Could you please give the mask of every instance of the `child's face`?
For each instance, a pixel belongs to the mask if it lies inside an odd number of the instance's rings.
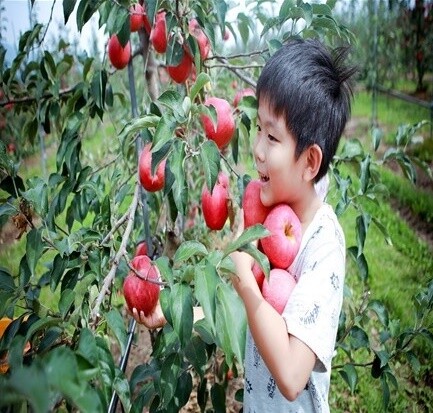
[[[264,184],[261,191],[261,201],[266,206],[271,206],[280,203],[285,203],[292,205],[298,202],[302,193],[304,182],[302,178],[305,162],[303,155],[296,159],[295,154],[296,143],[292,134],[288,131],[285,121],[283,117],[276,117],[265,100],[259,102],[257,125],[258,123],[258,129],[257,136],[254,145],[254,156],[259,177]]]

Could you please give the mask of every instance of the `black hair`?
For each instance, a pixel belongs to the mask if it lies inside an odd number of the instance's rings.
[[[313,144],[317,144],[322,150],[322,162],[315,180],[316,182],[325,175],[336,151],[346,123],[350,116],[352,92],[351,79],[357,69],[343,65],[349,51],[349,47],[341,47],[332,51],[328,50],[319,40],[307,39],[294,39],[285,44],[269,58],[258,80],[256,92],[258,102],[262,99],[266,101],[276,116],[284,116],[287,127],[297,140],[295,156],[298,158],[303,151]]]

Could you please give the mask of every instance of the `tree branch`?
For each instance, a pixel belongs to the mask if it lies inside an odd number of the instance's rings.
[[[119,265],[121,257],[124,255],[129,238],[133,228],[134,218],[138,204],[138,200],[140,192],[140,183],[137,179],[137,184],[136,184],[133,198],[130,206],[124,219],[128,221],[128,223],[122,237],[122,241],[120,246],[114,257],[112,265],[109,272],[105,278],[101,289],[98,296],[95,301],[92,311],[91,317],[93,324],[95,327],[100,316],[99,311],[100,307],[105,296],[109,291],[112,285],[116,271]]]

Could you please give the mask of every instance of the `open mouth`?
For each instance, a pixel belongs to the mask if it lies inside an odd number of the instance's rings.
[[[269,177],[263,174],[259,173],[259,178],[261,182],[267,182],[269,181]]]

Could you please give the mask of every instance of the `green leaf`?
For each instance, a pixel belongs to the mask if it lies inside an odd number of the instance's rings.
[[[380,128],[376,127],[373,127],[372,132],[371,130],[373,144],[373,148],[375,152],[377,151],[380,145],[382,137],[383,137],[383,132]]]
[[[349,334],[350,338],[350,342],[353,348],[356,350],[360,348],[368,348],[369,346],[369,338],[367,334],[364,330],[357,326],[353,326]]]
[[[190,286],[185,284],[176,284],[172,287],[171,296],[171,303],[172,325],[174,330],[177,334],[182,346],[185,347],[191,337],[193,324],[193,298]]]
[[[173,135],[176,124],[165,116],[162,116],[159,121],[157,127],[153,136],[152,147],[152,153],[159,151],[165,145],[173,139]],[[167,149],[170,149],[171,145],[169,145],[165,152],[167,152]],[[153,171],[157,168],[155,164],[155,168]],[[153,162],[153,156],[152,159]]]
[[[418,357],[417,356],[412,350],[408,350],[410,351],[406,351],[405,354],[410,366],[411,366],[413,372],[417,375],[418,375],[421,369],[421,364]]]
[[[76,353],[84,358],[89,364],[93,366],[97,366],[99,361],[98,350],[97,344],[94,336],[91,331],[87,328],[81,328],[80,335],[78,343],[78,348]]]
[[[202,308],[207,321],[209,324],[213,337],[216,332],[215,324],[216,322],[216,291],[217,287],[221,282],[215,267],[209,263],[205,267],[201,266],[197,266],[195,270],[194,282],[195,286],[195,295]]]
[[[358,251],[357,256],[359,257],[363,252],[368,228],[370,224],[371,220],[371,216],[367,213],[362,213],[361,215],[357,216],[356,221],[356,236]]]
[[[361,161],[360,166],[361,170],[360,171],[360,184],[361,182],[360,190],[360,194],[365,194],[367,190],[370,180],[370,168],[371,158],[369,154]]]
[[[63,6],[64,24],[66,25],[67,22],[75,7],[76,1],[78,0],[64,0],[63,2]]]
[[[66,290],[62,291],[60,299],[58,304],[59,310],[64,319],[66,315],[69,311],[74,302],[75,298],[75,293],[73,290],[69,289],[64,289]]]
[[[178,379],[182,371],[181,366],[182,361],[179,353],[173,353],[168,356],[164,361],[161,370],[160,381],[159,385],[160,387],[160,391],[162,407],[165,408],[174,396],[176,389]]]
[[[124,411],[129,412],[131,408],[131,396],[130,392],[129,383],[126,377],[125,377],[122,372],[122,375],[116,376],[115,381],[114,379],[113,386],[114,390],[117,394],[118,395],[123,407]]]
[[[237,358],[238,362],[242,362],[244,354],[246,331],[246,316],[243,304],[240,298],[231,285],[221,282],[216,289],[216,328],[218,344],[223,350],[225,354],[227,364],[230,365],[233,363],[233,355]]]
[[[364,152],[362,144],[358,139],[351,139],[346,141],[345,142],[342,151],[338,156],[339,159],[348,160],[352,160],[358,157],[362,157],[364,154]]]
[[[207,357],[206,346],[204,341],[197,335],[193,335],[192,339],[190,341],[184,351],[185,356],[194,368],[199,375],[202,380],[206,371]]]
[[[133,119],[127,123],[121,131],[119,135],[119,139],[123,141],[127,137],[144,129],[155,127],[159,124],[160,117],[152,114],[148,114],[143,116]]]
[[[0,291],[4,291],[10,293],[14,292],[16,287],[15,286],[14,280],[11,274],[5,269],[1,267],[0,268]]]
[[[203,89],[206,84],[211,83],[211,79],[207,73],[203,72],[201,72],[198,76],[195,82],[192,86],[189,94],[191,101],[194,101],[199,92]]]
[[[373,300],[368,303],[368,304],[367,308],[375,312],[379,320],[382,324],[383,326],[387,327],[389,322],[389,317],[387,308],[385,307],[383,303],[378,300]]]
[[[196,255],[206,256],[208,253],[208,251],[204,244],[198,241],[190,240],[191,241],[186,241],[182,243],[176,251],[173,260],[175,264],[181,261],[186,261],[190,258]]]
[[[127,339],[127,335],[125,326],[124,321],[120,313],[117,309],[111,309],[106,315],[107,322],[108,326],[114,334],[120,346],[121,352],[123,354],[125,354],[126,348]]]
[[[267,236],[271,233],[261,224],[256,225],[252,226],[243,231],[239,238],[232,242],[227,245],[224,250],[224,257],[252,242]]]
[[[20,366],[13,369],[9,378],[3,381],[0,377],[0,382],[2,389],[2,401],[1,405],[8,405],[12,406],[19,401],[26,399],[35,413],[44,413],[50,411],[50,401],[47,395],[48,387],[48,378],[41,363],[33,363],[29,366]]]
[[[345,364],[343,368],[339,370],[339,372],[342,377],[348,385],[352,395],[354,393],[358,381],[358,377],[357,372],[355,368],[352,364]]]
[[[212,191],[215,184],[217,180],[218,174],[220,170],[220,152],[216,144],[213,140],[206,140],[203,144],[200,149],[200,154],[203,166],[203,169],[205,177],[205,182],[208,189]]]
[[[218,383],[214,383],[211,388],[211,396],[212,404],[215,413],[225,413],[226,411],[226,395],[225,390],[222,384]]]
[[[32,275],[35,275],[35,271],[36,265],[41,256],[43,252],[44,244],[42,238],[42,234],[41,236],[42,229],[33,228],[27,235],[26,251],[27,263]]]

